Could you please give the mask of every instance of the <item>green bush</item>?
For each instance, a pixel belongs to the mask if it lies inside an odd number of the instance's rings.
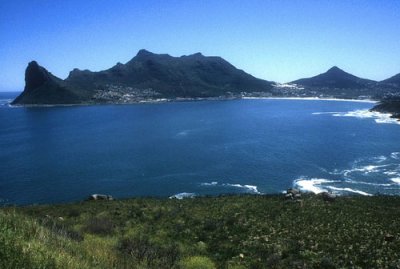
[[[104,235],[110,235],[112,234],[114,230],[114,226],[113,222],[108,219],[104,218],[92,218],[87,221],[86,226],[82,229],[86,232],[91,234]]]
[[[135,262],[139,264],[144,264],[148,267],[155,268],[171,268],[174,266],[180,255],[178,246],[175,244],[163,242],[162,244],[150,241],[149,237],[144,235],[129,238],[125,238],[119,241],[118,245],[118,249],[121,254],[125,257],[131,258]]]
[[[56,268],[56,266],[53,258],[41,251],[36,250],[34,253],[24,251],[23,244],[25,239],[28,239],[23,236],[31,231],[25,231],[21,225],[26,224],[30,226],[34,226],[35,222],[27,222],[19,217],[15,214],[6,214],[0,213],[0,268],[15,269],[25,268],[34,269]]]
[[[193,256],[184,259],[181,261],[180,266],[183,269],[214,269],[216,268],[214,264],[209,258],[201,256]]]

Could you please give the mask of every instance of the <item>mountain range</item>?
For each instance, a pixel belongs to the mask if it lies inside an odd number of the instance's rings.
[[[97,72],[75,69],[71,71],[66,79],[61,79],[53,75],[35,61],[30,62],[25,72],[25,89],[13,102],[14,105],[69,104],[130,103],[163,99],[231,98],[247,96],[317,97],[381,99],[387,95],[400,95],[400,74],[380,82],[361,78],[348,73],[335,66],[331,68],[326,72],[310,78],[299,79],[287,84],[280,84],[270,81],[259,79],[235,67],[221,57],[207,57],[199,53],[186,56],[174,57],[167,54],[157,54],[141,49],[138,54],[125,64],[119,63],[109,69]]]

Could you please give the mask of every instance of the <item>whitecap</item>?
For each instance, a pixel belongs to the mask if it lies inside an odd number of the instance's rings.
[[[226,183],[222,184],[222,186],[233,187],[243,189],[246,191],[258,194],[260,194],[259,190],[258,192],[258,187],[254,185],[247,185],[235,184]]]
[[[345,187],[347,188],[340,188],[332,186],[327,186],[327,188],[335,191],[343,191],[355,193],[366,196],[372,196],[372,195],[366,192],[362,191],[349,188]]]
[[[300,189],[301,190],[307,192],[311,192],[316,194],[327,191],[326,189],[322,187],[323,184],[334,183],[338,181],[329,180],[320,178],[313,178],[309,179],[305,178],[298,178],[300,179],[296,179],[293,183],[293,186]]]
[[[400,124],[400,123],[397,119],[393,118],[391,118],[392,114],[388,113],[382,113],[373,111],[365,110],[353,110],[355,111],[341,112],[332,114],[333,116],[340,117],[353,117],[361,119],[369,118],[374,119],[376,123],[399,124]]]
[[[242,189],[246,192],[258,194],[261,194],[261,192],[259,191],[257,186],[253,185],[245,185],[239,184],[223,183],[221,184],[216,181],[212,181],[214,182],[206,182],[199,184],[202,186],[219,186],[233,188],[237,188]]]
[[[357,181],[348,179],[347,178],[345,182],[351,184],[359,184],[363,185],[378,186],[390,186],[393,184],[385,183],[376,183],[361,181]]]
[[[395,183],[398,184],[400,184],[400,177],[396,177],[398,178],[391,178],[390,180]]]
[[[380,156],[375,157],[372,159],[378,163],[381,163],[387,160],[387,157],[386,157],[382,155]]]
[[[396,159],[400,159],[400,152],[394,152],[393,153],[392,152],[390,156],[392,157],[390,158]]]
[[[202,186],[214,186],[218,185],[218,182],[216,181],[212,181],[214,182],[206,182],[199,184]]]
[[[9,106],[11,104],[12,100],[13,99],[0,99],[0,106]]]
[[[395,175],[399,175],[399,173],[394,171],[385,171],[387,172],[382,172],[386,175],[393,176],[393,175],[397,176]]]
[[[346,177],[350,176],[348,175],[355,172],[360,172],[364,174],[365,175],[367,175],[371,173],[377,173],[381,172],[381,168],[389,166],[387,165],[366,165],[364,166],[357,167],[350,169],[346,169],[341,172],[342,173],[338,172],[335,174],[342,174]]]
[[[180,200],[184,198],[193,198],[197,195],[195,193],[191,193],[184,192],[180,193],[173,195],[168,198],[173,199],[178,199]]]
[[[179,132],[175,135],[179,137],[186,136],[187,136],[189,132],[189,130],[185,130],[180,132]]]

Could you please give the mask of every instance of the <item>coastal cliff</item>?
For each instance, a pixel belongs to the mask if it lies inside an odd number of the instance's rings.
[[[141,49],[138,54],[125,64],[119,63],[106,70],[95,72],[77,69],[72,70],[66,79],[61,79],[53,75],[35,61],[30,62],[25,73],[26,88],[11,104],[16,105],[76,104],[105,104],[109,103],[118,104],[165,100],[195,100],[207,98],[219,99],[249,97],[308,97],[354,99],[367,99],[382,100],[388,95],[400,96],[400,74],[379,82],[358,77],[346,72],[335,66],[331,68],[326,72],[313,77],[300,79],[285,84],[259,79],[235,67],[221,57],[211,57],[196,53],[188,56],[174,57],[167,54],[157,54]]]
[[[235,67],[220,57],[207,57],[198,53],[187,56],[173,57],[167,54],[155,54],[145,50],[140,50],[135,57],[125,64],[119,63],[107,70],[96,72],[85,70],[74,69],[65,80],[56,77],[33,61],[27,67],[25,75],[26,86],[21,95],[13,101],[13,105],[40,104],[68,104],[91,103],[128,103],[165,98],[171,99],[176,98],[202,98],[223,96],[227,97],[240,95],[241,92],[258,92],[269,93],[273,87],[272,82],[256,78]]]
[[[392,117],[400,120],[400,99],[387,99],[389,100],[384,100],[377,105],[372,108],[371,110],[383,113],[388,113],[392,114]]]

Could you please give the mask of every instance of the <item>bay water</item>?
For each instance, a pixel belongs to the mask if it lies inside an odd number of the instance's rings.
[[[15,107],[8,105],[17,93],[0,93],[0,204],[57,203],[79,201],[94,193],[103,193],[119,198],[152,196],[181,198],[199,195],[215,195],[231,193],[247,193],[260,194],[279,193],[292,186],[311,192],[331,191],[343,195],[374,195],[379,193],[393,195],[400,195],[400,125],[387,115],[369,112],[374,103],[324,100],[253,99],[245,100],[185,102],[174,102],[151,104],[37,107]]]

